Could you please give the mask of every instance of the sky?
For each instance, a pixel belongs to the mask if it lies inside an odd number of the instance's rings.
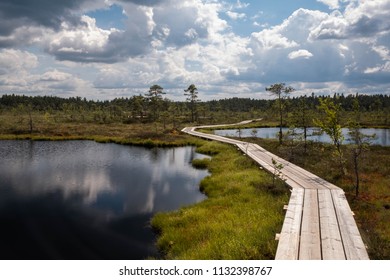
[[[178,101],[185,100],[184,90],[195,83],[202,101],[235,97],[263,99],[271,98],[265,88],[276,83],[284,83],[295,88],[295,95],[324,95],[336,93],[353,94],[390,94],[390,0],[161,0],[0,0],[0,94],[50,95],[63,97],[78,96],[96,100],[110,100],[117,98],[145,94],[152,85],[157,84],[163,87],[167,98]]]

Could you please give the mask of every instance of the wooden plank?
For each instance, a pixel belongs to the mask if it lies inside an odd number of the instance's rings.
[[[281,162],[285,163],[284,160],[283,160],[276,156],[269,153],[264,153],[264,149],[260,148],[258,145],[254,145],[250,144],[247,150],[245,145],[241,145],[241,151],[242,149],[245,153],[246,150],[248,155],[265,169],[269,171],[272,175],[275,171],[275,169],[272,163],[272,159],[275,159],[278,163]],[[285,180],[288,185],[294,188],[298,187],[302,187],[304,182],[295,180],[296,179],[291,176],[290,176],[288,172],[286,172],[285,168],[281,168],[282,179]]]
[[[286,181],[293,189],[280,236],[279,245],[277,250],[276,259],[321,259],[342,259],[343,255],[340,244],[341,242],[345,259],[369,259],[367,252],[358,230],[350,208],[343,192],[340,188],[297,166],[276,156],[257,145],[220,136],[197,132],[195,127],[189,127],[181,130],[192,135],[204,138],[237,145],[240,149],[270,172],[275,172],[272,163],[272,158],[284,165],[282,172]],[[217,127],[215,126],[202,126],[206,127]]]
[[[315,175],[303,170],[299,167],[273,154],[268,152],[259,146],[251,144],[247,147],[244,143],[241,148],[245,152],[247,149],[247,155],[251,157],[257,162],[273,174],[274,168],[272,164],[272,158],[283,165],[281,172],[286,183],[292,187],[318,188],[322,188],[316,184],[313,184],[309,179]],[[311,174],[310,178],[307,174]]]
[[[321,243],[320,234],[319,217],[318,200],[317,189],[305,189],[303,212],[302,219],[301,236],[299,254],[299,259],[304,260],[319,260],[322,258],[321,253]]]
[[[297,172],[294,169],[295,166],[289,165],[290,166],[286,166],[280,171],[283,173],[287,183],[290,181],[294,181],[295,182],[301,186],[308,189],[318,189],[318,186],[314,185],[316,184],[311,184],[307,179]]]
[[[337,218],[332,198],[331,191],[327,189],[318,190],[319,209],[321,235],[322,255],[323,260],[345,260],[346,258],[341,237]]]
[[[339,224],[340,231],[343,243],[346,259],[351,260],[368,260],[369,258],[364,244],[360,234],[348,203],[345,196],[344,192],[341,190],[331,190],[332,195],[337,216]]]
[[[293,189],[289,202],[281,233],[279,237],[279,242],[277,250],[275,260],[294,260],[298,259],[298,255],[300,240],[300,230],[302,214],[303,203],[304,195],[304,189],[296,188],[298,189]]]

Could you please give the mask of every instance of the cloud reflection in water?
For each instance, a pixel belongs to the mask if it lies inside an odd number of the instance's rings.
[[[100,248],[102,240],[108,239],[117,241],[118,254],[112,253],[108,246],[102,246],[108,249],[96,254],[96,258],[108,258],[105,253],[113,254],[115,258],[141,258],[146,256],[152,251],[153,235],[146,225],[154,212],[172,210],[206,199],[199,191],[199,181],[207,175],[206,171],[196,170],[190,165],[192,158],[201,156],[194,152],[194,147],[187,147],[171,149],[148,149],[110,144],[101,144],[90,141],[43,142],[21,141],[0,141],[0,219],[5,230],[12,216],[8,231],[3,231],[3,239],[12,238],[16,232],[25,231],[27,236],[23,239],[35,241],[22,243],[23,248],[32,243],[40,244],[45,240],[51,240],[52,235],[59,234],[58,241],[49,244],[50,252],[60,252],[53,255],[42,253],[45,258],[91,258],[89,253],[83,256],[77,246],[69,252],[57,248],[68,248],[74,245],[63,245],[73,238],[62,237],[70,228],[86,243],[90,237],[95,240],[93,248]],[[128,256],[126,247],[133,243],[134,255]],[[15,251],[15,246],[8,250],[3,250],[2,256],[8,256]],[[24,252],[24,256],[29,256],[31,250],[40,251],[36,248],[32,247]],[[25,229],[25,223],[33,226]]]

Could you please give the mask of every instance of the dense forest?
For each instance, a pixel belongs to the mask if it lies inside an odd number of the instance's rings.
[[[93,110],[97,108],[108,109],[115,107],[132,111],[141,107],[147,111],[148,105],[148,99],[144,96],[140,95],[127,98],[117,98],[110,101],[99,101],[87,100],[86,98],[76,97],[64,98],[53,96],[31,96],[10,94],[12,95],[4,95],[0,97],[0,109],[5,110],[15,108],[21,105],[30,106],[35,110],[41,111],[54,110],[65,110],[70,107],[76,108]],[[258,110],[267,110],[273,106],[275,100],[255,99],[234,97],[234,98],[215,100],[205,102],[199,101],[199,107],[204,107],[208,111],[213,111],[217,110],[239,112],[248,112],[253,109]],[[352,110],[352,105],[355,98],[359,99],[360,108],[364,111],[370,111],[385,110],[390,108],[390,95],[347,95],[335,93],[331,98],[341,104],[342,108],[347,111]],[[316,96],[313,94],[310,96],[291,97],[286,100],[292,107],[296,107],[300,100],[305,99],[310,108],[314,108],[319,105],[319,99],[325,96]],[[163,101],[163,108],[173,104],[177,106],[185,108],[184,102],[176,102],[165,99]]]
[[[54,121],[107,123],[116,122],[129,123],[140,122],[144,123],[151,122],[174,122],[175,126],[180,123],[194,122],[201,123],[214,123],[230,121],[236,121],[253,118],[263,118],[276,121],[278,117],[278,99],[266,100],[235,97],[226,99],[207,101],[198,100],[196,93],[185,101],[172,101],[162,97],[162,92],[157,92],[150,91],[149,94],[132,96],[128,98],[119,98],[108,101],[96,101],[78,97],[63,98],[54,96],[31,96],[11,94],[0,96],[0,114],[28,115],[35,114],[44,114],[48,119],[53,117]],[[390,126],[390,95],[364,95],[358,94],[354,95],[334,94],[330,99],[341,106],[346,115],[353,110],[354,99],[359,101],[359,110],[363,113],[362,123],[366,125],[385,126]],[[317,96],[313,95],[295,97],[291,95],[283,99],[283,110],[286,117],[284,121],[286,126],[293,123],[295,115],[302,111],[302,106],[312,115],[317,113],[317,109],[323,96]]]

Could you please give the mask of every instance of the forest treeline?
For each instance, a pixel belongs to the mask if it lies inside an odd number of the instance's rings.
[[[86,109],[107,108],[118,107],[124,110],[131,110],[141,106],[147,112],[148,104],[147,98],[141,95],[136,95],[129,98],[117,98],[109,101],[89,100],[79,97],[73,97],[65,98],[54,96],[31,96],[10,94],[6,94],[0,97],[0,109],[4,110],[9,109],[16,108],[20,105],[31,106],[33,110],[43,111],[50,110],[65,110],[69,107],[77,107]],[[220,110],[238,112],[248,112],[251,110],[266,110],[272,107],[276,100],[244,98],[233,97],[224,99],[207,101],[203,102],[199,100],[199,105],[206,107],[207,110],[212,111]],[[379,95],[346,95],[337,93],[330,97],[342,106],[345,111],[351,111],[353,106],[353,100],[357,97],[360,107],[363,111],[373,111],[382,110],[390,108],[390,96],[381,94]],[[286,102],[292,107],[296,107],[302,98],[305,98],[309,107],[316,108],[319,104],[319,99],[326,96],[316,96],[313,94],[309,96],[289,97]],[[186,107],[186,102],[182,101],[172,101],[168,99],[163,99],[163,103],[162,108],[166,107],[172,104],[179,106]]]
[[[264,117],[271,119],[277,119],[277,99],[266,100],[264,99],[242,98],[235,97],[217,100],[205,101],[198,100],[174,101],[158,96],[153,100],[153,94],[148,95],[137,95],[126,98],[118,98],[111,100],[100,101],[77,97],[64,98],[55,96],[32,96],[9,94],[0,96],[0,113],[12,112],[16,114],[39,112],[49,115],[62,114],[70,121],[92,121],[105,123],[113,121],[132,122],[143,122],[164,121],[174,118],[183,122],[214,123],[222,121]],[[359,100],[360,112],[377,113],[377,120],[384,119],[379,125],[388,125],[388,119],[390,108],[390,95],[347,95],[334,93],[330,98],[346,112],[353,111],[353,100]],[[321,100],[324,96],[311,95],[307,96],[290,96],[284,100],[284,110],[287,116],[291,115],[302,106],[303,100],[306,109],[316,112]],[[192,103],[196,101],[196,107]]]

